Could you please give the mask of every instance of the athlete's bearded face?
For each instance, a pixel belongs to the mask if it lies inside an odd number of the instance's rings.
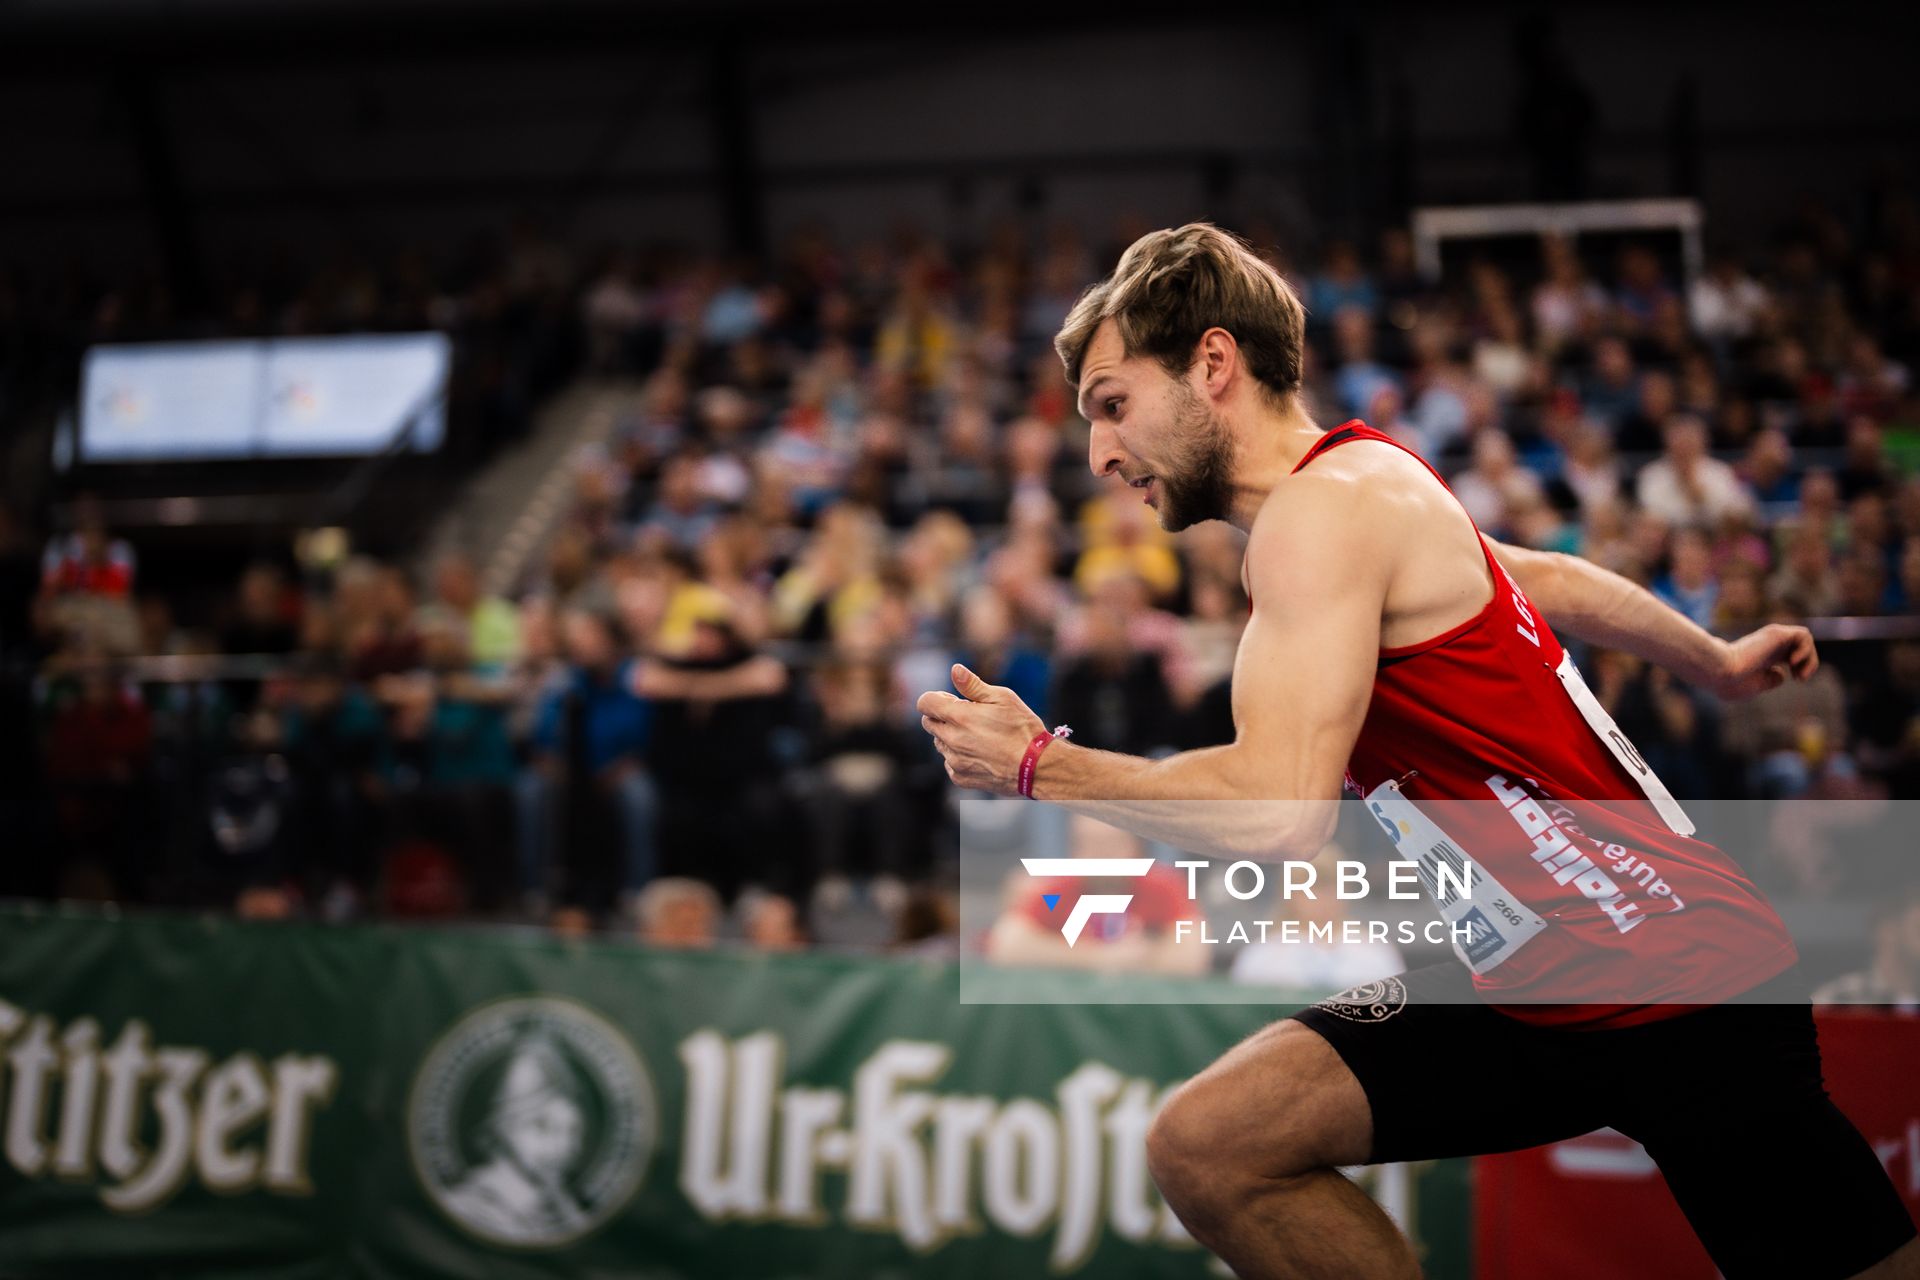
[[[1097,475],[1119,474],[1126,483],[1142,490],[1164,529],[1175,533],[1199,522],[1229,517],[1234,456],[1233,435],[1187,378],[1172,376],[1157,362],[1145,357],[1124,358],[1117,335],[1109,322],[1090,345],[1082,378],[1082,410],[1090,424],[1090,466]]]
[[[1154,506],[1162,528],[1175,533],[1197,523],[1228,518],[1233,455],[1233,436],[1184,380],[1175,380],[1171,399],[1174,415],[1163,451],[1169,460],[1161,466],[1164,474],[1150,473],[1163,491],[1154,495]]]

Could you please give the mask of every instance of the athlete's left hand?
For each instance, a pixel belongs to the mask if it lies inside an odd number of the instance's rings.
[[[1819,660],[1812,635],[1805,627],[1771,623],[1725,646],[1721,669],[1708,686],[1722,698],[1732,700],[1743,699],[1783,685],[1790,679],[1805,682],[1818,670]]]
[[[934,738],[951,780],[961,787],[1002,795],[1018,794],[1018,770],[1029,742],[1046,730],[1042,721],[1008,688],[991,685],[963,666],[955,663],[951,673],[958,696],[940,691],[925,692],[915,703],[924,727]]]

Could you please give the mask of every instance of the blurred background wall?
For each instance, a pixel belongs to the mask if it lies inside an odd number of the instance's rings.
[[[910,217],[938,236],[969,236],[1008,212],[1175,222],[1200,214],[1271,219],[1294,237],[1365,234],[1416,204],[1475,203],[1521,195],[1700,195],[1730,235],[1766,228],[1812,192],[1873,183],[1909,159],[1916,123],[1901,40],[1873,40],[1874,6],[1771,7],[1751,21],[1740,7],[1555,6],[1552,18],[1521,6],[1212,6],[1201,16],[1073,4],[936,8],[915,15],[863,4],[802,9],[748,4],[382,5],[377,27],[362,4],[87,3],[10,3],[0,16],[0,235],[9,251],[134,264],[157,256],[188,276],[236,253],[461,236],[533,209],[573,234],[669,238],[709,248],[741,248],[822,220],[855,237]],[[1842,56],[1807,57],[1837,27],[1861,31]],[[1535,156],[1543,129],[1556,159]]]

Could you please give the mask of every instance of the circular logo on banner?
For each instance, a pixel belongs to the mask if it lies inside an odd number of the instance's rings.
[[[637,1189],[658,1132],[658,1116],[650,1077],[632,1045],[612,1024],[577,1002],[551,997],[508,999],[476,1009],[447,1032],[429,1052],[415,1081],[408,1107],[409,1142],[416,1170],[429,1196],[449,1218],[480,1240],[521,1248],[549,1248],[567,1244],[597,1227],[624,1206]]]

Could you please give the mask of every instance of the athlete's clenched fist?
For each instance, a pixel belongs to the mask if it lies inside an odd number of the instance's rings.
[[[958,696],[941,691],[926,692],[915,703],[924,727],[934,738],[951,780],[960,786],[993,794],[1017,794],[1019,766],[1029,743],[1045,729],[1041,719],[1008,688],[988,684],[962,665],[954,664],[951,674]]]
[[[1722,698],[1732,700],[1747,698],[1794,680],[1805,682],[1818,670],[1819,660],[1814,639],[1805,627],[1772,623],[1724,646],[1722,663],[1707,685]]]

